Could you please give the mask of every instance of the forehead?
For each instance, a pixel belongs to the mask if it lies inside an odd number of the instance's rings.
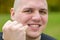
[[[18,8],[22,9],[20,8],[30,7],[35,8],[33,7],[38,8],[43,8],[47,9],[47,5],[46,0],[16,0],[15,3],[16,6],[14,7],[18,7],[16,8],[20,9]]]

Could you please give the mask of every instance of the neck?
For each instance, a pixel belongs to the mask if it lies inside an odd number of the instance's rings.
[[[41,36],[37,37],[39,38],[35,38],[27,37],[26,40],[40,40],[41,38]]]

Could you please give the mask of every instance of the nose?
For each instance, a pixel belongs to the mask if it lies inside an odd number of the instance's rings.
[[[32,20],[36,22],[40,22],[41,18],[41,16],[39,12],[38,12],[34,13],[34,14],[32,18]]]

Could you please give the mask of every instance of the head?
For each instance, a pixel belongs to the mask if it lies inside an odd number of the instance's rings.
[[[48,19],[48,9],[47,5],[46,0],[15,0],[14,5],[13,9],[12,7],[11,10],[11,19],[19,22],[23,24],[24,25],[28,25],[28,28],[26,32],[27,37],[34,38],[36,38],[40,36],[43,31],[46,27],[46,26]]]

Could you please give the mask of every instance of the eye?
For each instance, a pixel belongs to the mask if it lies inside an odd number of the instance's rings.
[[[47,12],[43,10],[40,10],[39,13],[43,15],[47,14]]]
[[[34,11],[31,9],[26,9],[22,12],[28,13],[32,13]]]

